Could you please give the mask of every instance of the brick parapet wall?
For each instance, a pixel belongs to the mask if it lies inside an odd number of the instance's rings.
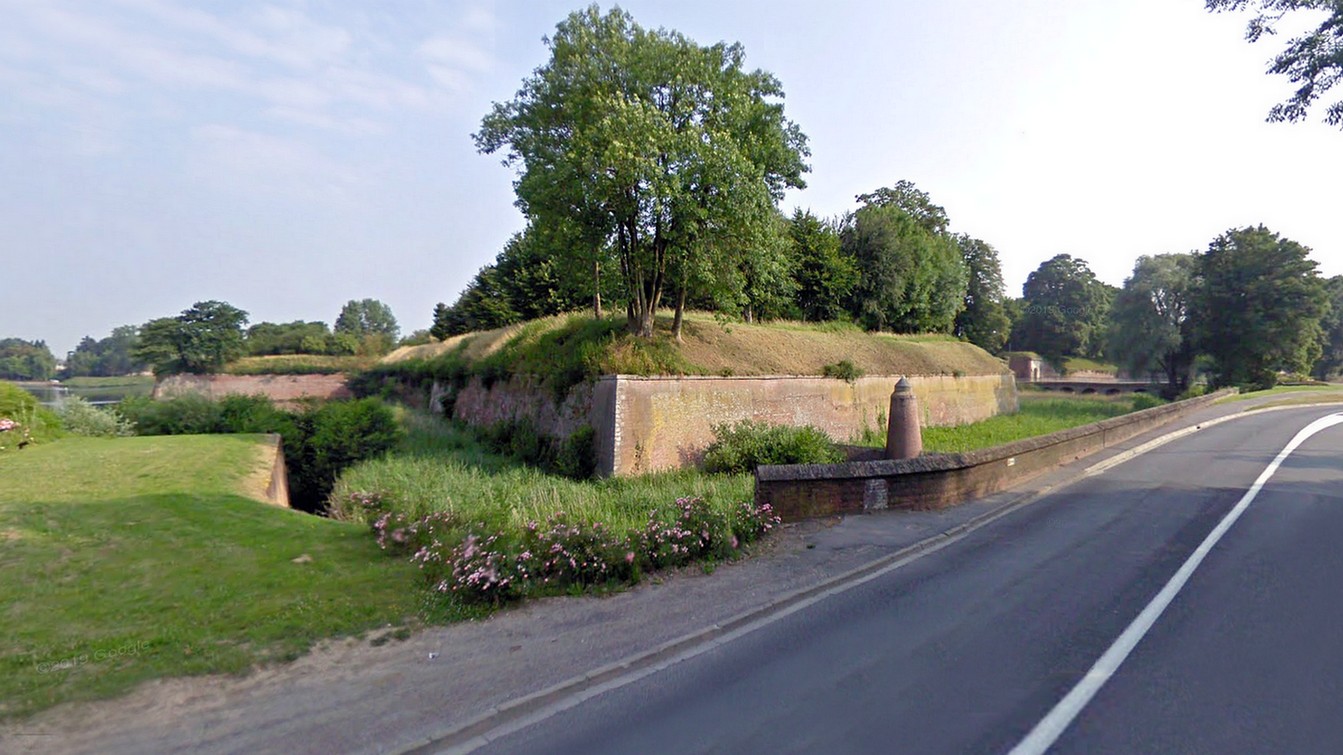
[[[890,508],[921,510],[942,508],[1004,489],[1168,423],[1231,393],[1224,391],[993,448],[962,454],[935,454],[902,461],[883,460],[850,462],[836,465],[787,465],[758,467],[756,474],[756,503],[770,504],[785,521]]]

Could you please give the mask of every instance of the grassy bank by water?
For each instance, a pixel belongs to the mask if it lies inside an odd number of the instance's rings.
[[[413,622],[421,603],[413,565],[382,556],[364,528],[275,507],[252,498],[267,464],[256,436],[177,436],[110,439],[68,438],[0,457],[0,618],[5,630],[0,652],[0,718],[19,717],[61,702],[113,696],[155,677],[242,672],[257,663],[295,658],[320,639]]]

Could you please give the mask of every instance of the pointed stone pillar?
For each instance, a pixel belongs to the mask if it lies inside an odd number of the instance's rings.
[[[919,456],[922,450],[921,430],[917,400],[907,379],[902,377],[897,383],[891,397],[886,450],[887,457],[894,460],[909,459]]]

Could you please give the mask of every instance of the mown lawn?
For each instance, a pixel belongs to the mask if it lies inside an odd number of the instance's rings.
[[[384,556],[362,527],[282,509],[245,496],[261,461],[257,436],[174,436],[110,439],[70,438],[0,456],[0,620],[5,630],[0,645],[0,719],[18,718],[58,703],[117,695],[148,679],[168,676],[242,672],[260,662],[294,659],[319,639],[414,623],[421,602],[413,565]]]

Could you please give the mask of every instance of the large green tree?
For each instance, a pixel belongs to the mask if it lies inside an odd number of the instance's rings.
[[[372,335],[385,336],[394,342],[399,334],[399,325],[389,306],[376,299],[367,298],[362,300],[349,300],[342,308],[336,320],[333,330],[337,333],[348,333],[360,338]]]
[[[1191,254],[1168,254],[1153,256],[1141,256],[1111,307],[1107,354],[1136,378],[1158,373],[1166,379],[1168,395],[1179,395],[1187,390],[1192,376],[1196,352],[1193,329],[1192,308],[1196,292],[1197,258]]]
[[[964,300],[964,309],[956,316],[954,334],[992,353],[1001,352],[1010,334],[1011,322],[1004,306],[1005,288],[1000,261],[996,250],[986,242],[962,234],[954,236],[969,277]]]
[[[1274,106],[1267,117],[1271,121],[1297,121],[1305,118],[1309,110],[1322,95],[1343,79],[1343,3],[1338,0],[1206,0],[1206,7],[1212,11],[1253,9],[1254,15],[1247,25],[1246,38],[1251,42],[1276,34],[1276,26],[1285,17],[1298,11],[1318,12],[1319,23],[1314,29],[1289,40],[1283,50],[1271,62],[1267,72],[1286,76],[1298,88],[1287,100]],[[1343,100],[1326,107],[1324,121],[1331,125],[1343,127]]]
[[[1202,351],[1213,357],[1217,384],[1262,388],[1273,387],[1279,371],[1306,373],[1321,355],[1321,318],[1328,310],[1328,296],[1307,248],[1260,226],[1229,230],[1214,240],[1198,260],[1202,284],[1197,302],[1198,342]]]
[[[243,327],[247,324],[248,313],[226,303],[212,300],[197,303],[176,317],[154,319],[140,327],[139,339],[132,353],[134,359],[152,366],[156,374],[167,374],[184,372],[203,373],[214,371],[246,353]]]
[[[1316,377],[1325,380],[1330,379],[1343,370],[1343,275],[1329,278],[1326,283],[1326,290],[1330,305],[1329,312],[1321,321],[1322,339],[1322,350],[1321,355],[1315,366]]]
[[[627,295],[631,329],[651,338],[656,310],[668,296],[675,299],[678,316],[708,271],[737,269],[715,258],[726,253],[751,254],[751,241],[773,217],[772,209],[786,187],[803,187],[805,136],[783,114],[781,86],[775,77],[761,70],[746,71],[742,46],[721,44],[704,47],[673,31],[644,29],[618,7],[603,15],[595,4],[563,20],[549,40],[550,60],[526,80],[514,100],[494,105],[474,139],[485,154],[506,150],[505,163],[519,168],[515,187],[519,205],[531,222],[546,227],[577,226],[572,235],[583,240],[578,252],[591,255],[608,243],[616,252]]]
[[[1060,254],[1043,263],[1029,275],[1023,289],[1023,311],[1020,319],[1014,326],[1013,347],[1037,352],[1056,367],[1061,367],[1066,358],[1072,356],[1098,357],[1103,353],[1105,329],[1110,301],[1109,288],[1097,279],[1085,261],[1067,254]]]
[[[896,204],[881,201],[867,204],[845,219],[841,232],[841,249],[855,262],[860,278],[850,298],[850,312],[857,321],[869,330],[887,330],[897,332],[952,332],[956,316],[963,308],[968,276],[958,245],[948,234],[931,232],[929,226]]]

